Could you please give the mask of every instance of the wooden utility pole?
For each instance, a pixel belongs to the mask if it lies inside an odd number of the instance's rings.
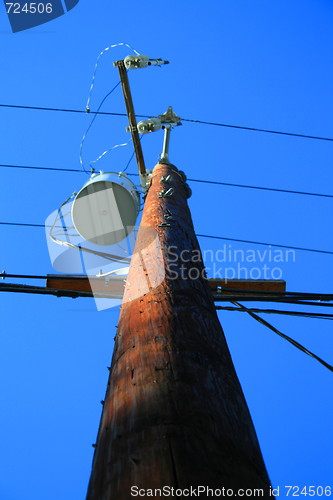
[[[132,487],[144,489],[142,498],[160,498],[158,494],[151,495],[147,490],[166,487],[178,489],[195,488],[201,486],[217,489],[233,489],[236,495],[238,489],[264,489],[263,498],[271,498],[269,481],[253,425],[214,306],[212,295],[205,278],[203,262],[198,258],[199,248],[187,203],[188,192],[182,176],[174,165],[159,163],[153,171],[151,185],[148,192],[137,242],[128,277],[117,332],[108,386],[97,439],[87,500],[130,500]],[[161,249],[154,242],[153,234],[158,235]],[[200,493],[202,498],[213,494]]]

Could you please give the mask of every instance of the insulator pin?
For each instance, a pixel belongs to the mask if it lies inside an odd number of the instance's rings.
[[[142,134],[145,134],[156,131],[160,129],[161,129],[161,120],[158,118],[153,118],[146,120],[140,121],[137,125],[138,132]]]
[[[149,57],[144,55],[129,55],[124,59],[124,63],[127,70],[131,69],[146,68],[149,64]]]

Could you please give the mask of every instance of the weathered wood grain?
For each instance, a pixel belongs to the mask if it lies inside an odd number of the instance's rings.
[[[204,277],[203,262],[175,262],[170,269],[170,247],[175,246],[171,253],[179,254],[184,248],[190,252],[199,248],[186,199],[186,190],[175,166],[158,164],[154,169],[151,186],[148,193],[136,247],[136,257],[132,260],[119,321],[109,380],[96,446],[87,500],[127,500],[131,498],[130,489],[133,484],[145,489],[172,486],[176,488],[203,485],[213,488],[264,488],[264,498],[269,498],[269,481],[252,422],[215,309],[211,291]],[[172,197],[161,198],[158,193],[169,187],[175,188]],[[173,279],[173,273],[180,270],[181,265],[185,266],[182,279]],[[197,269],[198,279],[186,279],[190,269]],[[171,180],[165,186],[159,180],[171,174]],[[155,286],[162,270],[166,275],[160,284]],[[155,231],[160,244],[154,244]],[[159,227],[166,222],[171,225]]]

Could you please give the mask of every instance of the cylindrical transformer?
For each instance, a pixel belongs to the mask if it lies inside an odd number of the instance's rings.
[[[76,196],[72,206],[72,219],[76,230],[85,240],[98,245],[110,245],[118,243],[127,237],[132,230],[138,216],[140,204],[140,200],[138,192],[135,186],[129,178],[124,173],[101,172],[98,174],[93,174]]]

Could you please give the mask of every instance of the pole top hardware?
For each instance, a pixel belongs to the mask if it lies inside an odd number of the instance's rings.
[[[152,65],[157,65],[168,64],[168,62],[161,59],[149,59],[148,56],[138,55],[127,56],[124,60],[116,61],[114,62],[114,66],[118,68],[126,107],[129,124],[127,130],[131,133],[138,167],[139,169],[140,181],[143,191],[146,192],[149,186],[150,180],[149,174],[147,174],[139,135],[139,129],[136,122],[136,118],[127,73],[129,69],[143,68]],[[172,114],[172,107],[170,112],[169,108],[162,118],[164,126],[159,126],[159,117],[147,126],[147,123],[146,126],[147,130],[142,133],[146,133],[161,128],[166,128],[166,125],[179,121],[178,117]],[[171,126],[170,124],[166,132],[170,133]]]
[[[180,117],[175,114],[173,110],[172,106],[169,106],[167,110],[164,114],[158,115],[157,117],[146,120],[142,120],[137,124],[138,132],[142,134],[146,134],[148,133],[157,131],[161,129],[165,129],[169,128],[170,129],[176,126],[181,125],[180,121]]]
[[[173,110],[172,106],[169,106],[166,112],[156,117],[145,120],[140,121],[137,125],[138,132],[142,134],[146,134],[152,132],[162,129],[164,129],[164,140],[162,153],[160,157],[160,163],[169,163],[169,150],[170,134],[172,129],[176,126],[181,125],[180,118]]]
[[[145,68],[149,66],[160,66],[165,64],[169,64],[169,61],[166,61],[159,58],[157,59],[151,59],[147,56],[143,55],[128,55],[124,60],[124,64],[127,70],[134,69]]]
[[[158,115],[158,117],[161,121],[162,124],[171,126],[172,127],[176,126],[181,125],[181,121],[180,123],[181,118],[177,115],[174,112],[172,106],[169,106],[167,110],[164,114],[160,115]],[[166,127],[161,127],[164,128]]]

